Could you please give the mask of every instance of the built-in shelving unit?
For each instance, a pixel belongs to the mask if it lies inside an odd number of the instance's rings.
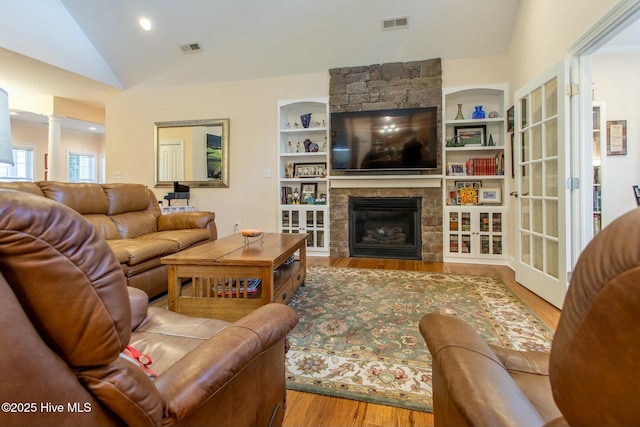
[[[278,180],[280,192],[278,210],[279,231],[283,233],[308,233],[307,246],[307,253],[315,255],[329,255],[329,184],[328,151],[329,123],[328,98],[314,98],[312,99],[280,101],[278,105]],[[308,126],[303,116],[310,114]]]
[[[506,119],[508,106],[506,84],[493,86],[453,88],[443,89],[443,162],[445,166],[443,184],[444,226],[444,260],[451,262],[506,262],[506,248],[507,212],[505,206],[505,197],[508,193],[505,177],[510,171],[507,156],[511,154],[507,144]],[[482,106],[485,118],[473,118],[477,106]]]
[[[593,236],[597,235],[602,230],[602,178],[603,174],[602,165],[602,158],[603,154],[602,145],[606,140],[606,126],[605,109],[603,103],[593,102],[593,147],[592,145],[593,154]]]

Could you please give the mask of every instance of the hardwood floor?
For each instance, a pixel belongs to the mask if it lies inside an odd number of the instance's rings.
[[[433,414],[350,400],[294,391],[287,391],[287,406],[283,426],[288,427],[348,427],[434,426]],[[307,265],[346,267],[374,269],[390,269],[484,275],[499,276],[516,296],[550,327],[555,330],[561,311],[540,298],[516,282],[514,273],[509,267],[501,266],[448,263],[427,263],[419,261],[355,258],[331,258],[307,257]]]

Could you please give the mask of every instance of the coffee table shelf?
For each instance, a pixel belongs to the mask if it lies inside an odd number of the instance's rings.
[[[168,308],[173,311],[196,317],[210,317],[230,321],[235,321],[263,305],[274,302],[287,303],[293,294],[306,278],[306,234],[291,234],[269,233],[264,238],[246,243],[242,235],[233,235],[197,246],[162,259],[163,264],[168,265]],[[181,286],[186,278],[192,282],[190,295],[181,295]],[[260,279],[260,283],[252,293],[244,285],[256,279]],[[285,263],[292,255],[297,259],[291,264]]]

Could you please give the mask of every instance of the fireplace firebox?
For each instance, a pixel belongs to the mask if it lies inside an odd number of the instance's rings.
[[[349,244],[350,256],[355,257],[393,258],[421,260],[421,211],[422,199],[418,197],[349,197]]]

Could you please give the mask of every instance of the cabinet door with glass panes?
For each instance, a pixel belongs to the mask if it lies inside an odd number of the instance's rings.
[[[480,206],[465,208],[446,208],[445,239],[445,261],[456,261],[456,258],[474,258],[492,260],[504,260],[506,256],[504,233],[506,229],[504,208],[484,208]]]
[[[328,249],[328,234],[326,225],[328,208],[325,206],[315,206],[293,205],[289,207],[281,207],[279,210],[280,215],[279,222],[281,233],[307,233],[307,249],[309,253],[314,251],[323,252]]]

